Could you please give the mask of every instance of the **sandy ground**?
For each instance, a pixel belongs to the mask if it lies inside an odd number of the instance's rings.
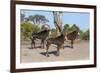
[[[69,47],[70,45],[70,43],[69,42],[65,42],[64,46],[65,46],[64,50],[62,47],[60,50],[60,56],[56,56],[55,53],[56,55],[56,50],[57,50],[55,45],[50,46],[49,52],[49,56],[51,57],[47,57],[45,56],[46,50],[46,48],[44,48],[44,49],[39,47],[40,45],[39,41],[35,43],[38,43],[36,44],[36,48],[30,49],[31,45],[30,46],[30,41],[24,41],[23,43],[22,41],[21,48],[21,53],[20,51],[21,57],[21,63],[30,62],[28,63],[35,62],[40,62],[55,61],[65,61],[69,60],[67,61],[72,60],[82,60],[89,59],[89,42],[88,41],[84,41],[76,42],[74,44],[74,48],[73,49]]]

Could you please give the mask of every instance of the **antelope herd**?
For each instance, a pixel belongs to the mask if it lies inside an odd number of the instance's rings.
[[[49,52],[48,54],[49,47],[52,43],[53,44],[57,46],[57,51],[56,55],[59,56],[60,50],[59,52],[60,48],[62,48],[63,47],[64,49],[63,44],[64,46],[64,41],[69,40],[71,41],[71,48],[73,48],[73,43],[76,38],[78,35],[78,31],[74,31],[66,35],[66,36],[62,34],[54,38],[48,38],[50,30],[48,29],[49,30],[44,30],[40,32],[37,33],[35,32],[32,33],[31,44],[31,48],[33,48],[33,44],[35,49],[35,41],[36,39],[40,39],[41,41],[41,47],[45,48],[43,47],[46,46],[46,56],[49,57]]]

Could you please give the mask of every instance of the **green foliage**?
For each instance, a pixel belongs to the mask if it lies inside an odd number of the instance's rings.
[[[45,23],[50,21],[48,20],[47,20],[45,16],[41,15],[32,15],[34,16],[30,16],[27,18],[35,24],[39,24],[38,25],[42,23],[42,24],[46,24]]]
[[[81,37],[79,37],[83,40],[89,40],[89,30],[86,31],[81,33]]]
[[[75,31],[79,31],[80,30],[78,26],[75,24],[74,24],[71,26],[68,25],[70,24],[65,24],[62,32],[63,32],[64,35],[68,35],[67,34],[72,32]]]
[[[71,26],[72,31],[79,31],[80,30],[78,26],[75,24],[73,24],[72,28]]]
[[[78,26],[75,24],[74,24],[71,26],[68,25],[70,24],[65,24],[63,29],[61,33],[65,35],[67,35],[67,34],[72,32],[75,31],[79,31],[80,30]],[[58,32],[58,29],[52,29],[51,31],[51,35],[48,37],[56,37],[58,34],[57,30]]]
[[[35,32],[39,32],[43,30],[43,29],[38,26],[38,25],[30,23],[31,22],[26,21],[24,22],[22,22],[21,25],[21,38],[25,40],[29,39],[30,38],[33,31]],[[65,35],[68,35],[66,34],[70,33],[75,30],[79,31],[80,34],[79,37],[81,40],[89,40],[89,28],[88,30],[84,32],[81,30],[80,30],[78,26],[74,24],[71,26],[68,25],[70,24],[65,24],[63,29],[61,33]],[[49,34],[48,38],[53,38],[58,36],[58,29],[52,28],[50,31],[50,36]]]
[[[62,32],[64,35],[68,35],[66,34],[70,33],[74,31],[77,31],[81,34],[79,36],[81,40],[89,40],[89,28],[88,30],[84,32],[81,30],[80,29],[76,24],[74,24],[71,26],[68,25],[70,24],[65,24]]]
[[[67,34],[70,26],[68,25],[70,24],[65,24],[62,32],[65,36]]]
[[[41,28],[40,30],[39,26],[36,25],[28,22],[25,22],[21,23],[21,34],[24,39],[26,39],[30,38],[32,31],[37,32],[41,31]]]
[[[57,36],[57,29],[53,29],[55,28],[51,29],[50,33],[49,38],[53,38]]]
[[[21,22],[23,22],[25,17],[25,15],[21,13]]]

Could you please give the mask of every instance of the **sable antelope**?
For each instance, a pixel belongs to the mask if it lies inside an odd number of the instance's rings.
[[[71,48],[73,48],[73,43],[75,39],[76,39],[78,35],[78,31],[74,31],[68,34],[67,35],[67,39],[71,41]]]
[[[45,41],[47,38],[49,34],[49,30],[44,30],[42,31],[37,33],[35,32],[32,33],[31,44],[31,48],[33,48],[33,44],[35,48],[35,41],[36,39],[40,39],[41,41],[41,45],[42,47],[42,44],[44,49],[44,45]]]
[[[59,56],[60,50],[59,52],[60,49],[63,45],[66,38],[65,37],[62,33],[61,35],[55,38],[51,38],[46,40],[47,41],[46,48],[47,46],[46,52],[46,56],[49,57],[48,50],[49,50],[49,46],[52,44],[56,45],[57,47],[57,51],[56,55]]]

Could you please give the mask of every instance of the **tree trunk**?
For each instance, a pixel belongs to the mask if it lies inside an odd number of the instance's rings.
[[[57,33],[59,36],[62,30],[62,23],[63,25],[62,20],[62,12],[58,11],[53,11],[54,19],[54,23],[57,30]]]

